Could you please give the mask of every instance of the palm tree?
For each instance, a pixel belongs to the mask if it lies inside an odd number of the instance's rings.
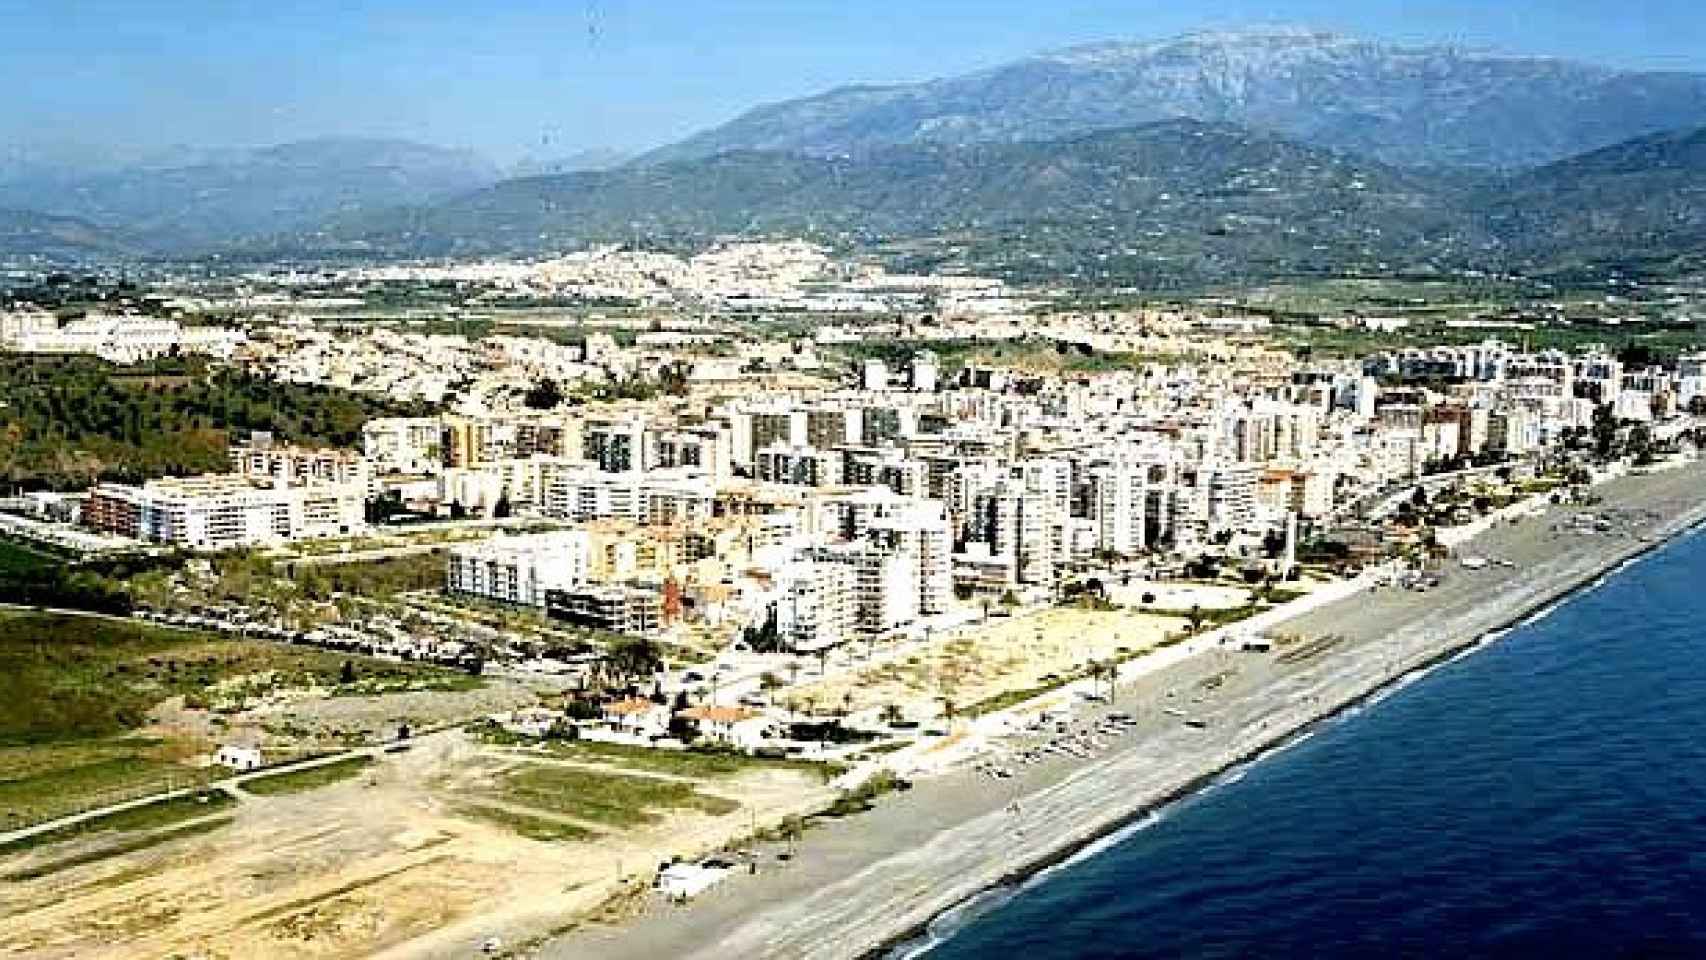
[[[847,716],[852,712],[852,708],[854,701],[854,695],[852,691],[848,689],[843,695],[841,699],[841,716]]]
[[[1188,613],[1187,618],[1190,624],[1190,629],[1193,634],[1200,632],[1205,616],[1199,604],[1193,604]]]

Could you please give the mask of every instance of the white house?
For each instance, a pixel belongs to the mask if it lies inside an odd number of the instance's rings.
[[[665,736],[668,732],[671,713],[668,707],[644,698],[632,698],[605,704],[601,711],[601,719],[615,732],[645,739],[650,739]]]
[[[555,711],[540,707],[520,708],[508,714],[500,714],[493,718],[508,732],[522,736],[541,738],[547,736],[556,725],[564,719],[564,715],[559,711]]]
[[[264,765],[263,753],[257,748],[228,745],[220,746],[215,757],[216,764],[241,772],[258,769]]]
[[[742,708],[710,705],[687,708],[679,712],[678,716],[696,723],[701,737],[743,751],[753,751],[765,745],[772,721],[764,714]]]

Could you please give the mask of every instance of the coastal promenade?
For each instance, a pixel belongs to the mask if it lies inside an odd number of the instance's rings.
[[[865,814],[812,829],[793,862],[730,882],[689,907],[656,908],[623,927],[587,927],[538,949],[538,956],[853,958],[882,951],[923,931],[933,918],[988,890],[1044,869],[1235,768],[1304,735],[1311,725],[1381,696],[1380,690],[1483,642],[1595,581],[1606,571],[1706,519],[1706,465],[1692,464],[1648,476],[1627,476],[1598,486],[1605,503],[1590,510],[1617,516],[1613,529],[1585,536],[1559,527],[1577,508],[1553,507],[1546,516],[1497,525],[1473,540],[1473,551],[1514,563],[1471,571],[1451,564],[1440,587],[1421,593],[1390,587],[1367,589],[1277,625],[1274,631],[1328,641],[1303,644],[1311,655],[1249,654],[1218,647],[1133,677],[1118,689],[1113,707],[1137,717],[1136,729],[1090,760],[1055,759],[1018,769],[1013,780],[995,781],[966,769],[932,777]],[[1205,724],[1201,730],[1179,722],[1180,707]]]

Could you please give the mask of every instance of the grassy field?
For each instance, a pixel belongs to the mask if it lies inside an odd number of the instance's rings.
[[[701,794],[689,783],[545,766],[528,766],[506,773],[502,778],[502,798],[513,803],[615,827],[635,827],[657,822],[660,818],[657,811],[690,810],[717,815],[730,813],[738,807],[731,801]]]
[[[133,833],[172,827],[230,809],[238,802],[224,791],[214,790],[193,795],[158,801],[112,814],[70,824],[24,838],[0,844],[0,855],[7,855],[103,833]]]
[[[363,660],[329,652],[164,629],[120,620],[0,612],[0,824],[26,823],[80,809],[93,802],[116,800],[206,775],[181,763],[210,745],[167,742],[139,734],[150,709],[169,697],[204,698],[213,686],[236,678],[266,677],[255,686],[337,686],[345,660],[353,660],[359,686],[367,688],[387,679],[442,678],[461,682],[469,677],[427,666]]]
[[[245,781],[241,786],[243,791],[259,796],[277,796],[309,791],[354,778],[373,765],[373,757],[358,756],[311,768],[280,773]]]
[[[0,882],[22,882],[39,879],[62,871],[134,853],[176,841],[213,832],[231,824],[235,818],[228,816],[219,816],[206,819],[198,819],[183,825],[129,836],[114,843],[104,844],[94,849],[84,850],[11,872],[0,873]]]
[[[554,756],[585,762],[601,763],[637,771],[666,774],[697,779],[708,779],[732,776],[751,771],[767,769],[786,769],[829,780],[842,771],[834,765],[793,760],[774,760],[720,752],[664,750],[620,744],[591,741],[556,741],[547,747]]]
[[[596,833],[571,824],[542,817],[530,816],[510,810],[481,804],[471,804],[457,809],[459,815],[489,823],[509,830],[525,838],[546,842],[563,841],[579,841],[597,837]]]

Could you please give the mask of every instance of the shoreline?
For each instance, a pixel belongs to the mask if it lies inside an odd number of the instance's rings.
[[[1214,718],[1215,734],[1230,728],[1231,742],[1202,743],[1162,720],[1135,740],[1118,742],[1107,755],[1059,769],[1022,795],[1041,817],[1033,839],[989,800],[990,781],[931,784],[930,797],[885,802],[915,808],[880,816],[885,807],[835,828],[828,863],[816,873],[774,880],[768,897],[757,883],[716,894],[717,904],[694,904],[671,916],[645,918],[613,930],[569,936],[544,947],[541,956],[578,956],[595,949],[605,956],[650,956],[670,950],[696,956],[804,956],[873,958],[916,955],[930,949],[933,925],[995,893],[1013,892],[1122,831],[1311,736],[1316,730],[1547,613],[1624,568],[1706,526],[1706,501],[1697,493],[1706,464],[1694,464],[1663,479],[1620,477],[1600,486],[1607,508],[1647,511],[1640,533],[1588,539],[1536,530],[1549,521],[1533,520],[1484,532],[1473,541],[1526,556],[1522,575],[1470,575],[1452,568],[1448,588],[1418,596],[1392,588],[1360,592],[1284,620],[1285,625],[1323,621],[1301,632],[1316,636],[1355,631],[1363,636],[1313,662],[1277,667],[1270,660],[1250,668],[1242,700],[1234,692]],[[1206,668],[1234,661],[1233,674],[1258,661],[1228,659],[1225,651],[1204,651],[1142,677],[1110,707],[1142,710],[1168,681],[1194,682]],[[935,824],[907,824],[908,812]]]
[[[1706,528],[1704,515],[1596,571],[1584,574],[1581,578],[1478,635],[1445,648],[1347,700],[1337,703],[1315,718],[1287,730],[1243,756],[1207,772],[1103,826],[1096,835],[1080,839],[1013,870],[996,881],[904,933],[896,935],[857,954],[858,960],[882,960],[923,956],[933,945],[931,928],[940,919],[994,892],[1007,891],[1017,894],[1049,872],[1068,865],[1099,844],[1218,785],[1227,774],[1267,760],[1310,738],[1319,729],[1346,719],[1359,709],[1379,702],[1387,693],[1400,689],[1472,653],[1498,642],[1510,631],[1533,622],[1603,585],[1610,576],[1633,566],[1645,558]],[[974,919],[982,910],[969,915]]]

